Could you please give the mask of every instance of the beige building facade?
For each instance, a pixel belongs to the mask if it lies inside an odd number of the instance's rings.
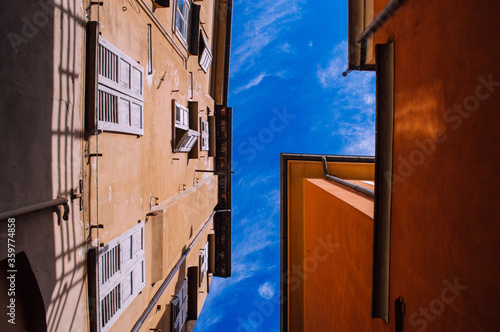
[[[207,295],[212,276],[229,277],[231,273],[231,110],[227,104],[232,1],[157,0],[57,1],[44,0],[39,2],[1,4],[2,55],[1,96],[1,197],[0,201],[1,249],[2,306],[15,301],[12,318],[1,319],[0,330],[15,331],[192,331]],[[14,295],[7,292],[14,284]]]

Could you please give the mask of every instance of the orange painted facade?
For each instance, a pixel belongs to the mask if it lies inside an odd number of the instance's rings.
[[[500,310],[500,267],[497,256],[500,249],[500,218],[497,213],[500,158],[497,153],[500,136],[497,126],[500,122],[500,66],[498,62],[500,47],[493,39],[500,34],[500,6],[497,1],[455,1],[407,0],[372,34],[374,51],[377,44],[394,43],[394,118],[392,151],[384,151],[392,154],[393,184],[390,220],[390,257],[388,305],[389,311],[388,321],[371,318],[373,219],[373,204],[370,200],[323,179],[305,178],[303,187],[296,193],[288,187],[287,204],[302,204],[304,229],[288,228],[288,282],[283,283],[287,297],[282,312],[286,319],[284,331],[397,331],[395,301],[401,297],[406,305],[402,321],[404,331],[495,331]],[[306,271],[301,291],[294,290],[291,267],[298,263]],[[326,239],[330,236],[332,243],[332,254],[317,259],[318,239]],[[391,1],[373,0],[374,18]],[[282,222],[294,223],[290,206]],[[299,195],[301,202],[291,203]],[[303,236],[303,244],[294,240]],[[303,256],[295,253],[303,248]],[[289,177],[288,182],[299,181]],[[338,176],[346,180],[350,176]]]
[[[489,81],[500,82],[500,67],[497,60],[500,48],[490,37],[500,33],[500,7],[497,1],[408,1],[387,25],[374,35],[375,44],[395,40],[395,103],[393,167],[394,171],[392,204],[390,302],[402,295],[406,302],[405,330],[492,331],[496,329],[500,303],[499,265],[496,258],[499,247],[500,220],[494,206],[499,197],[498,191],[500,158],[496,153],[500,136],[496,127],[500,120],[498,109],[500,102],[500,83],[485,83]],[[466,289],[448,292],[448,281],[454,284],[455,280]],[[428,315],[420,309],[429,310]]]
[[[325,179],[305,179],[305,195],[304,199],[305,207],[305,258],[304,262],[305,280],[305,326],[304,331],[318,331],[345,330],[348,326],[353,331],[365,331],[376,325],[377,321],[371,320],[368,315],[360,318],[356,313],[361,309],[368,313],[370,309],[373,227],[373,201],[365,196],[346,189]],[[353,276],[359,276],[356,283],[352,282]]]

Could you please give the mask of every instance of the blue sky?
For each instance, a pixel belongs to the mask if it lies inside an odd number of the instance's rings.
[[[234,0],[229,105],[233,107],[234,118],[233,169],[233,244],[232,277],[228,279],[213,278],[210,292],[194,331],[279,332],[279,291],[280,237],[279,202],[280,192],[279,165],[281,152],[300,153],[374,155],[374,141],[375,77],[373,73],[352,72],[345,78],[340,75],[347,68],[347,1],[289,0]]]

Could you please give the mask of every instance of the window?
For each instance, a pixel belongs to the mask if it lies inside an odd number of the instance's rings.
[[[200,274],[199,287],[202,284],[208,269],[208,242],[207,242],[204,247],[199,257]]]
[[[190,129],[190,120],[189,122],[190,113],[189,109],[173,100],[174,114],[174,124],[175,122],[174,131],[174,152],[190,152],[193,147],[197,141],[200,134],[197,130]],[[193,126],[197,129],[198,122],[194,120]]]
[[[210,50],[209,45],[203,33],[201,33],[200,42],[200,52],[199,63],[204,72],[207,73],[213,59],[213,57]]]
[[[187,318],[187,310],[188,298],[187,287],[188,283],[186,278],[181,286],[179,290],[176,294],[174,299],[172,302],[172,320],[171,318],[172,326],[172,332],[180,332],[182,329]]]
[[[189,112],[188,108],[183,106],[178,103],[175,103],[175,127],[187,130],[188,128],[189,130]]]
[[[144,102],[143,97],[143,68],[132,59],[118,49],[100,36],[99,42],[98,59],[98,71],[97,130],[120,132],[140,135],[144,135],[143,122],[144,124],[143,113]]]
[[[187,45],[188,41],[189,19],[191,5],[190,0],[177,0],[176,5],[175,30],[178,34],[184,41]]]
[[[199,47],[199,37],[200,15],[201,5],[197,5],[191,2],[191,0],[177,0],[175,6],[173,21],[173,30],[183,45],[191,55],[198,55]]]
[[[97,313],[99,327],[101,332],[108,331],[133,300],[145,286],[145,262],[144,239],[144,223],[140,223],[106,244],[107,245],[99,250],[97,268],[95,272],[97,276],[98,290],[98,315]]]
[[[201,150],[204,151],[208,151],[209,149],[209,126],[208,121],[201,119]]]

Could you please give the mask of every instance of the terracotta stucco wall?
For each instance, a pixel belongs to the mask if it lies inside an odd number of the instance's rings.
[[[324,179],[305,179],[304,201],[305,227],[305,262],[304,266],[305,300],[305,331],[368,331],[381,330],[384,326],[380,320],[372,320],[370,314],[373,229],[373,200]]]
[[[208,114],[213,115],[215,103],[210,96],[211,73],[201,70],[198,56],[189,55],[187,50],[172,28],[176,2],[171,0],[169,8],[154,8],[154,14],[180,50],[167,38],[140,2],[107,1],[99,10],[100,33],[104,38],[144,67],[143,83],[144,89],[144,135],[140,137],[118,133],[104,132],[89,139],[90,150],[102,153],[101,157],[91,165],[92,190],[90,219],[96,220],[96,216],[105,229],[99,230],[99,241],[106,243],[145,218],[147,213],[154,211],[162,211],[162,221],[155,221],[155,227],[149,217],[145,224],[146,270],[146,286],[109,331],[126,331],[130,330],[199,230],[209,217],[217,203],[217,177],[210,173],[195,172],[195,170],[214,170],[213,157],[208,157],[208,151],[199,151],[197,159],[189,159],[187,153],[173,153],[172,144],[173,99],[187,108],[190,101],[198,102],[199,117],[208,120]],[[171,307],[167,306],[185,278],[187,266],[198,265],[199,254],[207,240],[207,234],[214,227],[208,226],[166,290],[158,303],[161,309],[150,314],[140,331],[149,331],[149,327],[169,331]],[[207,35],[209,45],[213,42],[214,1],[197,2],[201,7],[200,18],[202,29]],[[147,74],[148,53],[147,36],[148,24],[152,25],[153,73]],[[190,96],[190,71],[193,75],[193,97]],[[163,232],[162,236],[153,243],[153,232]],[[206,296],[206,292],[199,295],[200,310]],[[152,270],[162,265],[153,281]],[[148,6],[153,9],[152,1],[145,1]],[[96,19],[95,6],[92,18]],[[192,149],[200,149],[198,143]]]
[[[287,195],[288,199],[288,221],[288,262],[289,272],[288,277],[290,281],[287,288],[288,304],[288,327],[289,331],[304,331],[305,325],[305,285],[300,270],[304,270],[305,246],[304,191],[304,178],[324,178],[323,167],[322,162],[306,161],[288,161],[288,191]],[[374,164],[368,163],[330,162],[328,165],[328,172],[344,179],[363,180],[373,180],[374,174]],[[299,269],[291,269],[294,266]],[[295,281],[292,286],[291,280]]]
[[[498,107],[500,100],[500,67],[497,59],[500,54],[500,46],[491,39],[500,33],[499,17],[500,7],[497,1],[407,1],[401,9],[375,36],[376,43],[395,41],[394,189],[393,196],[391,234],[390,320],[394,320],[393,301],[401,295],[406,301],[405,331],[443,330],[488,331],[496,329],[500,302],[500,287],[497,276],[500,272],[496,257],[500,247],[498,236],[500,225],[497,209],[500,159],[496,151],[500,137],[497,126],[500,121]]]

